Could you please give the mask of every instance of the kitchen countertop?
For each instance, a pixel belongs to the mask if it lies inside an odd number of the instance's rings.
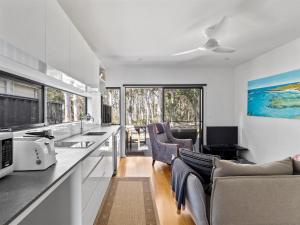
[[[11,222],[36,200],[50,188],[61,179],[79,163],[108,138],[120,128],[120,126],[111,126],[103,127],[99,126],[87,131],[99,132],[97,131],[108,132],[101,136],[87,136],[77,135],[66,139],[63,141],[94,141],[95,143],[88,148],[80,149],[56,148],[57,156],[56,154],[57,162],[46,170],[42,171],[18,172],[15,172],[1,179],[0,180],[0,225],[6,225]]]

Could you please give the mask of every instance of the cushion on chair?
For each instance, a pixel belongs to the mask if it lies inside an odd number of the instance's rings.
[[[167,137],[166,133],[159,133],[161,134],[157,134],[157,140],[160,142],[165,143],[169,143],[169,141]]]
[[[212,155],[194,152],[188,149],[180,148],[179,151],[180,158],[188,165],[192,168],[200,175],[201,175],[206,183],[210,183],[210,179],[212,171],[213,165],[213,160],[214,156]]]
[[[157,123],[155,124],[156,128],[156,132],[157,134],[161,134],[165,132],[164,129],[163,124],[159,123]]]
[[[221,160],[217,158],[214,158],[213,162],[214,166],[213,173],[213,177],[217,177],[238,176],[252,176],[275,175],[292,175],[293,173],[293,162],[291,158],[290,157],[283,160],[277,161],[272,162],[258,165],[258,164],[253,165],[249,164],[239,164],[231,161],[225,160]]]

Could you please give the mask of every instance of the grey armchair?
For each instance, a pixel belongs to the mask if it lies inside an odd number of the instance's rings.
[[[193,144],[192,139],[180,139],[174,138],[171,132],[170,126],[168,122],[166,123],[159,123],[151,124],[147,125],[148,130],[152,149],[152,159],[153,157],[152,165],[154,165],[155,161],[159,161],[164,162],[168,164],[171,164],[172,158],[172,156],[177,157],[179,148],[187,148],[191,150],[193,150]]]

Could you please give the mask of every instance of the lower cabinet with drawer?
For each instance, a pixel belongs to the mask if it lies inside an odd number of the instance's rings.
[[[102,201],[107,190],[113,173],[113,159],[112,140],[112,136],[102,144],[89,155],[86,159],[82,161],[82,220],[82,224],[87,225],[93,225],[95,219],[100,208]]]

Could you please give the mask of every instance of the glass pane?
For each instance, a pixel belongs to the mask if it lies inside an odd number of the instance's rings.
[[[33,86],[25,84],[18,82],[14,82],[13,85],[13,91],[15,95],[31,98],[37,98],[37,88]]]
[[[192,88],[166,88],[164,92],[164,113],[165,121],[171,122],[171,125],[175,127],[198,127],[199,121],[200,99],[200,89]]]
[[[112,124],[120,124],[120,88],[107,88],[106,91],[105,95],[103,97],[103,104],[106,104],[111,106],[112,108]]]
[[[49,87],[47,91],[47,119],[49,124],[56,124],[66,122],[70,122],[79,121],[80,119],[81,115],[86,114],[86,99],[85,97],[74,94],[61,90],[55,88],[51,88]]]
[[[151,151],[148,149],[149,143],[149,136],[147,132],[146,125],[150,123],[161,122],[162,120],[162,112],[161,108],[162,102],[162,88],[126,88],[125,94],[126,96],[126,154],[138,154],[151,155]]]
[[[126,125],[146,125],[150,123],[158,122],[162,121],[162,112],[161,108],[162,96],[162,88],[126,88]]]
[[[17,127],[30,125],[42,123],[44,122],[43,113],[43,87],[40,85],[31,84],[30,82],[24,82],[20,79],[17,80],[8,78],[9,77],[3,77],[0,81],[0,89],[2,89],[0,97],[0,115],[0,127],[10,127],[17,128]],[[9,84],[9,87],[6,85]]]
[[[0,93],[6,93],[6,81],[1,79],[0,80]]]

